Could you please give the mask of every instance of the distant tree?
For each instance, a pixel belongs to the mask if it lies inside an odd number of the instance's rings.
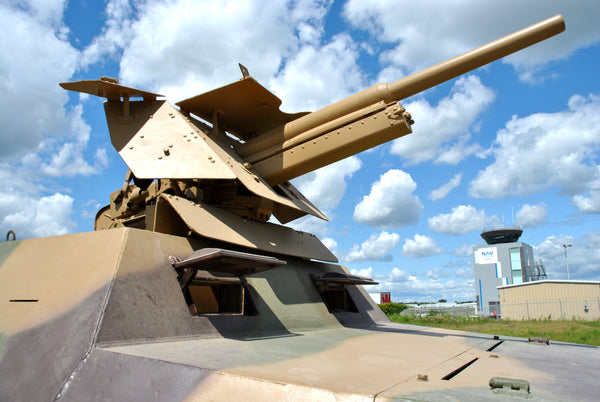
[[[445,303],[448,301],[445,299],[439,299],[438,302],[441,303]]]
[[[390,302],[391,303],[379,304],[379,306],[386,315],[394,315],[399,314],[404,310],[408,308],[407,304],[402,303],[398,303]]]

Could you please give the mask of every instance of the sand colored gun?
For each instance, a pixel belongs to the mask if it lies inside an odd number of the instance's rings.
[[[325,218],[322,213],[295,189],[289,180],[314,170],[412,132],[413,119],[399,101],[564,31],[562,16],[556,16],[389,84],[379,84],[311,113],[288,114],[280,111],[281,100],[254,80],[242,65],[243,78],[239,81],[177,103],[178,110],[164,101],[156,100],[160,95],[118,85],[116,80],[83,81],[60,84],[64,88],[108,98],[105,107],[113,144],[130,168],[125,185],[111,196],[111,204],[98,215],[97,228],[131,226],[177,234],[197,230],[191,225],[165,225],[160,215],[170,216],[171,212],[162,208],[162,195],[170,194],[199,205],[204,204],[217,207],[251,220],[264,222],[273,214],[283,224],[307,214]],[[179,216],[185,213],[169,202]],[[184,221],[194,221],[194,217],[182,216]],[[137,185],[128,185],[132,177]]]

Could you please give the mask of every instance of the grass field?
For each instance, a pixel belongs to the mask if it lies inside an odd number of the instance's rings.
[[[488,334],[529,338],[530,337],[546,338],[552,341],[557,341],[600,346],[600,320],[595,321],[565,320],[534,320],[522,321],[496,320],[492,318],[476,318],[443,316],[433,316],[417,317],[395,314],[387,314],[391,321],[401,323],[425,326],[436,327]]]

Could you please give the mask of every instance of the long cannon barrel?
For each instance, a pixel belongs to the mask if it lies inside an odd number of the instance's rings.
[[[269,131],[238,146],[236,150],[239,155],[254,166],[257,172],[271,185],[280,183],[331,163],[411,132],[410,127],[412,121],[409,114],[396,102],[461,75],[551,37],[565,30],[563,16],[557,15],[465,53],[389,84],[378,84],[342,100]],[[374,132],[375,127],[365,129],[357,138],[340,142],[339,147],[334,147],[329,151],[303,157],[297,156],[305,147],[298,148],[301,144],[316,143],[316,139],[332,139],[333,133],[341,134],[340,128],[353,129],[352,124],[361,121],[364,126],[366,117],[379,114],[395,120],[386,125],[397,126],[392,130],[380,127],[384,132]]]

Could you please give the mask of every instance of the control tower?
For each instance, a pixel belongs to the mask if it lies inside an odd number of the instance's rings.
[[[519,241],[524,230],[515,227],[513,228],[498,228],[482,231],[481,236],[487,244],[473,247],[474,257],[474,271],[476,298],[479,313],[483,315],[501,315],[498,289],[496,287],[546,279],[545,271],[541,261],[535,262],[532,246]]]

